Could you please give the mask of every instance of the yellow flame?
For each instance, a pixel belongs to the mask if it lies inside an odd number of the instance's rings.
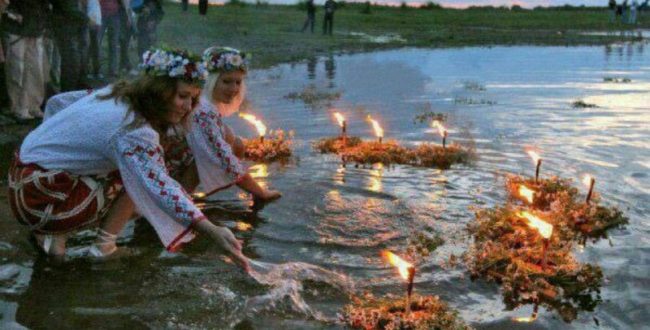
[[[539,160],[541,158],[537,152],[530,150],[526,152],[533,160],[534,164],[537,164]]]
[[[442,138],[443,137],[446,135],[447,135],[447,130],[438,120],[434,120],[432,123],[432,127],[438,129],[438,132]]]
[[[534,193],[534,191],[523,185],[520,185],[519,188],[518,192],[520,196],[526,199],[529,203],[533,203]]]
[[[386,261],[392,265],[397,267],[402,278],[408,281],[409,273],[409,268],[411,268],[414,266],[412,264],[402,259],[388,250],[382,251],[382,255]]]
[[[263,122],[255,117],[253,114],[240,113],[239,116],[253,124],[258,132],[259,136],[265,136],[267,129]]]
[[[376,136],[378,137],[382,137],[384,136],[384,132],[382,128],[379,124],[378,122],[371,118],[371,116],[368,116],[368,119],[372,125],[374,131]]]
[[[587,188],[590,188],[593,177],[591,175],[587,174],[583,177],[583,185],[584,183]]]
[[[513,321],[517,322],[526,323],[530,323],[536,320],[537,318],[537,316],[530,316],[526,317],[516,317],[512,319]]]
[[[239,221],[239,222],[236,223],[236,226],[237,230],[242,231],[247,231],[251,229],[252,227],[252,225],[251,224]]]
[[[338,125],[342,127],[344,126],[345,118],[338,112],[334,112],[334,114],[333,114],[338,123]]]
[[[537,217],[525,211],[519,212],[518,216],[527,220],[529,226],[535,228],[539,232],[541,236],[547,239],[551,237],[553,230],[553,225],[549,224],[548,222],[544,221]]]
[[[203,192],[196,192],[191,195],[194,198],[203,198],[207,195]]]

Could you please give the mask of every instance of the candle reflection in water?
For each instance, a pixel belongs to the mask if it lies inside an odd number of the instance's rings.
[[[345,180],[346,168],[342,166],[341,166],[337,168],[333,175],[333,179],[334,183],[341,185],[345,183]]]
[[[383,188],[382,182],[383,170],[383,164],[381,163],[375,163],[377,164],[373,164],[373,168],[369,171],[370,176],[368,177],[369,179],[369,184],[368,189],[374,192],[381,192]]]

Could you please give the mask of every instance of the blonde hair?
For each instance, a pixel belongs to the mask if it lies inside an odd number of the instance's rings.
[[[244,81],[242,81],[241,89],[239,93],[230,104],[221,103],[214,99],[214,91],[217,85],[221,72],[213,72],[209,74],[201,94],[217,108],[222,115],[231,114],[238,111],[245,98],[246,92],[246,85]]]

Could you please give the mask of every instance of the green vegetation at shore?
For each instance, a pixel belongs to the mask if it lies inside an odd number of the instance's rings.
[[[449,47],[507,45],[598,45],[639,39],[638,35],[632,32],[630,25],[608,22],[609,13],[606,8],[552,8],[531,10],[499,8],[447,9],[432,9],[373,6],[368,7],[364,4],[346,4],[335,13],[333,37],[322,35],[322,7],[317,8],[315,34],[299,32],[307,14],[298,5],[290,6],[259,4],[246,4],[236,1],[222,6],[210,6],[206,17],[199,16],[197,6],[191,6],[184,14],[179,3],[165,2],[166,15],[159,27],[159,41],[167,44],[199,51],[213,44],[234,46],[253,53],[255,67],[266,67],[278,63],[295,61],[332,52],[354,52],[401,47]],[[636,28],[650,28],[650,12],[641,11]]]

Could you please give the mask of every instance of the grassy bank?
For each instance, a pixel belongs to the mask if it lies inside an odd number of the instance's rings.
[[[254,53],[256,67],[263,67],[278,63],[298,60],[331,52],[352,52],[408,46],[421,47],[453,47],[486,45],[579,45],[602,44],[635,39],[634,34],[622,32],[630,29],[629,25],[608,22],[608,11],[604,8],[600,9],[588,8],[525,10],[510,10],[503,8],[484,8],[463,10],[449,9],[425,9],[390,7],[370,7],[370,13],[364,13],[366,7],[362,4],[348,4],[335,13],[334,36],[322,36],[322,7],[317,9],[315,34],[300,32],[306,14],[295,6],[265,5],[230,5],[209,7],[207,16],[199,17],[197,6],[191,6],[187,13],[183,13],[178,3],[166,2],[165,7],[166,15],[159,29],[159,40],[168,44],[200,51],[209,45],[217,44],[237,47]],[[640,12],[637,28],[650,28],[650,12]],[[583,32],[608,32],[604,35],[587,35]],[[378,41],[372,37],[388,37]]]

